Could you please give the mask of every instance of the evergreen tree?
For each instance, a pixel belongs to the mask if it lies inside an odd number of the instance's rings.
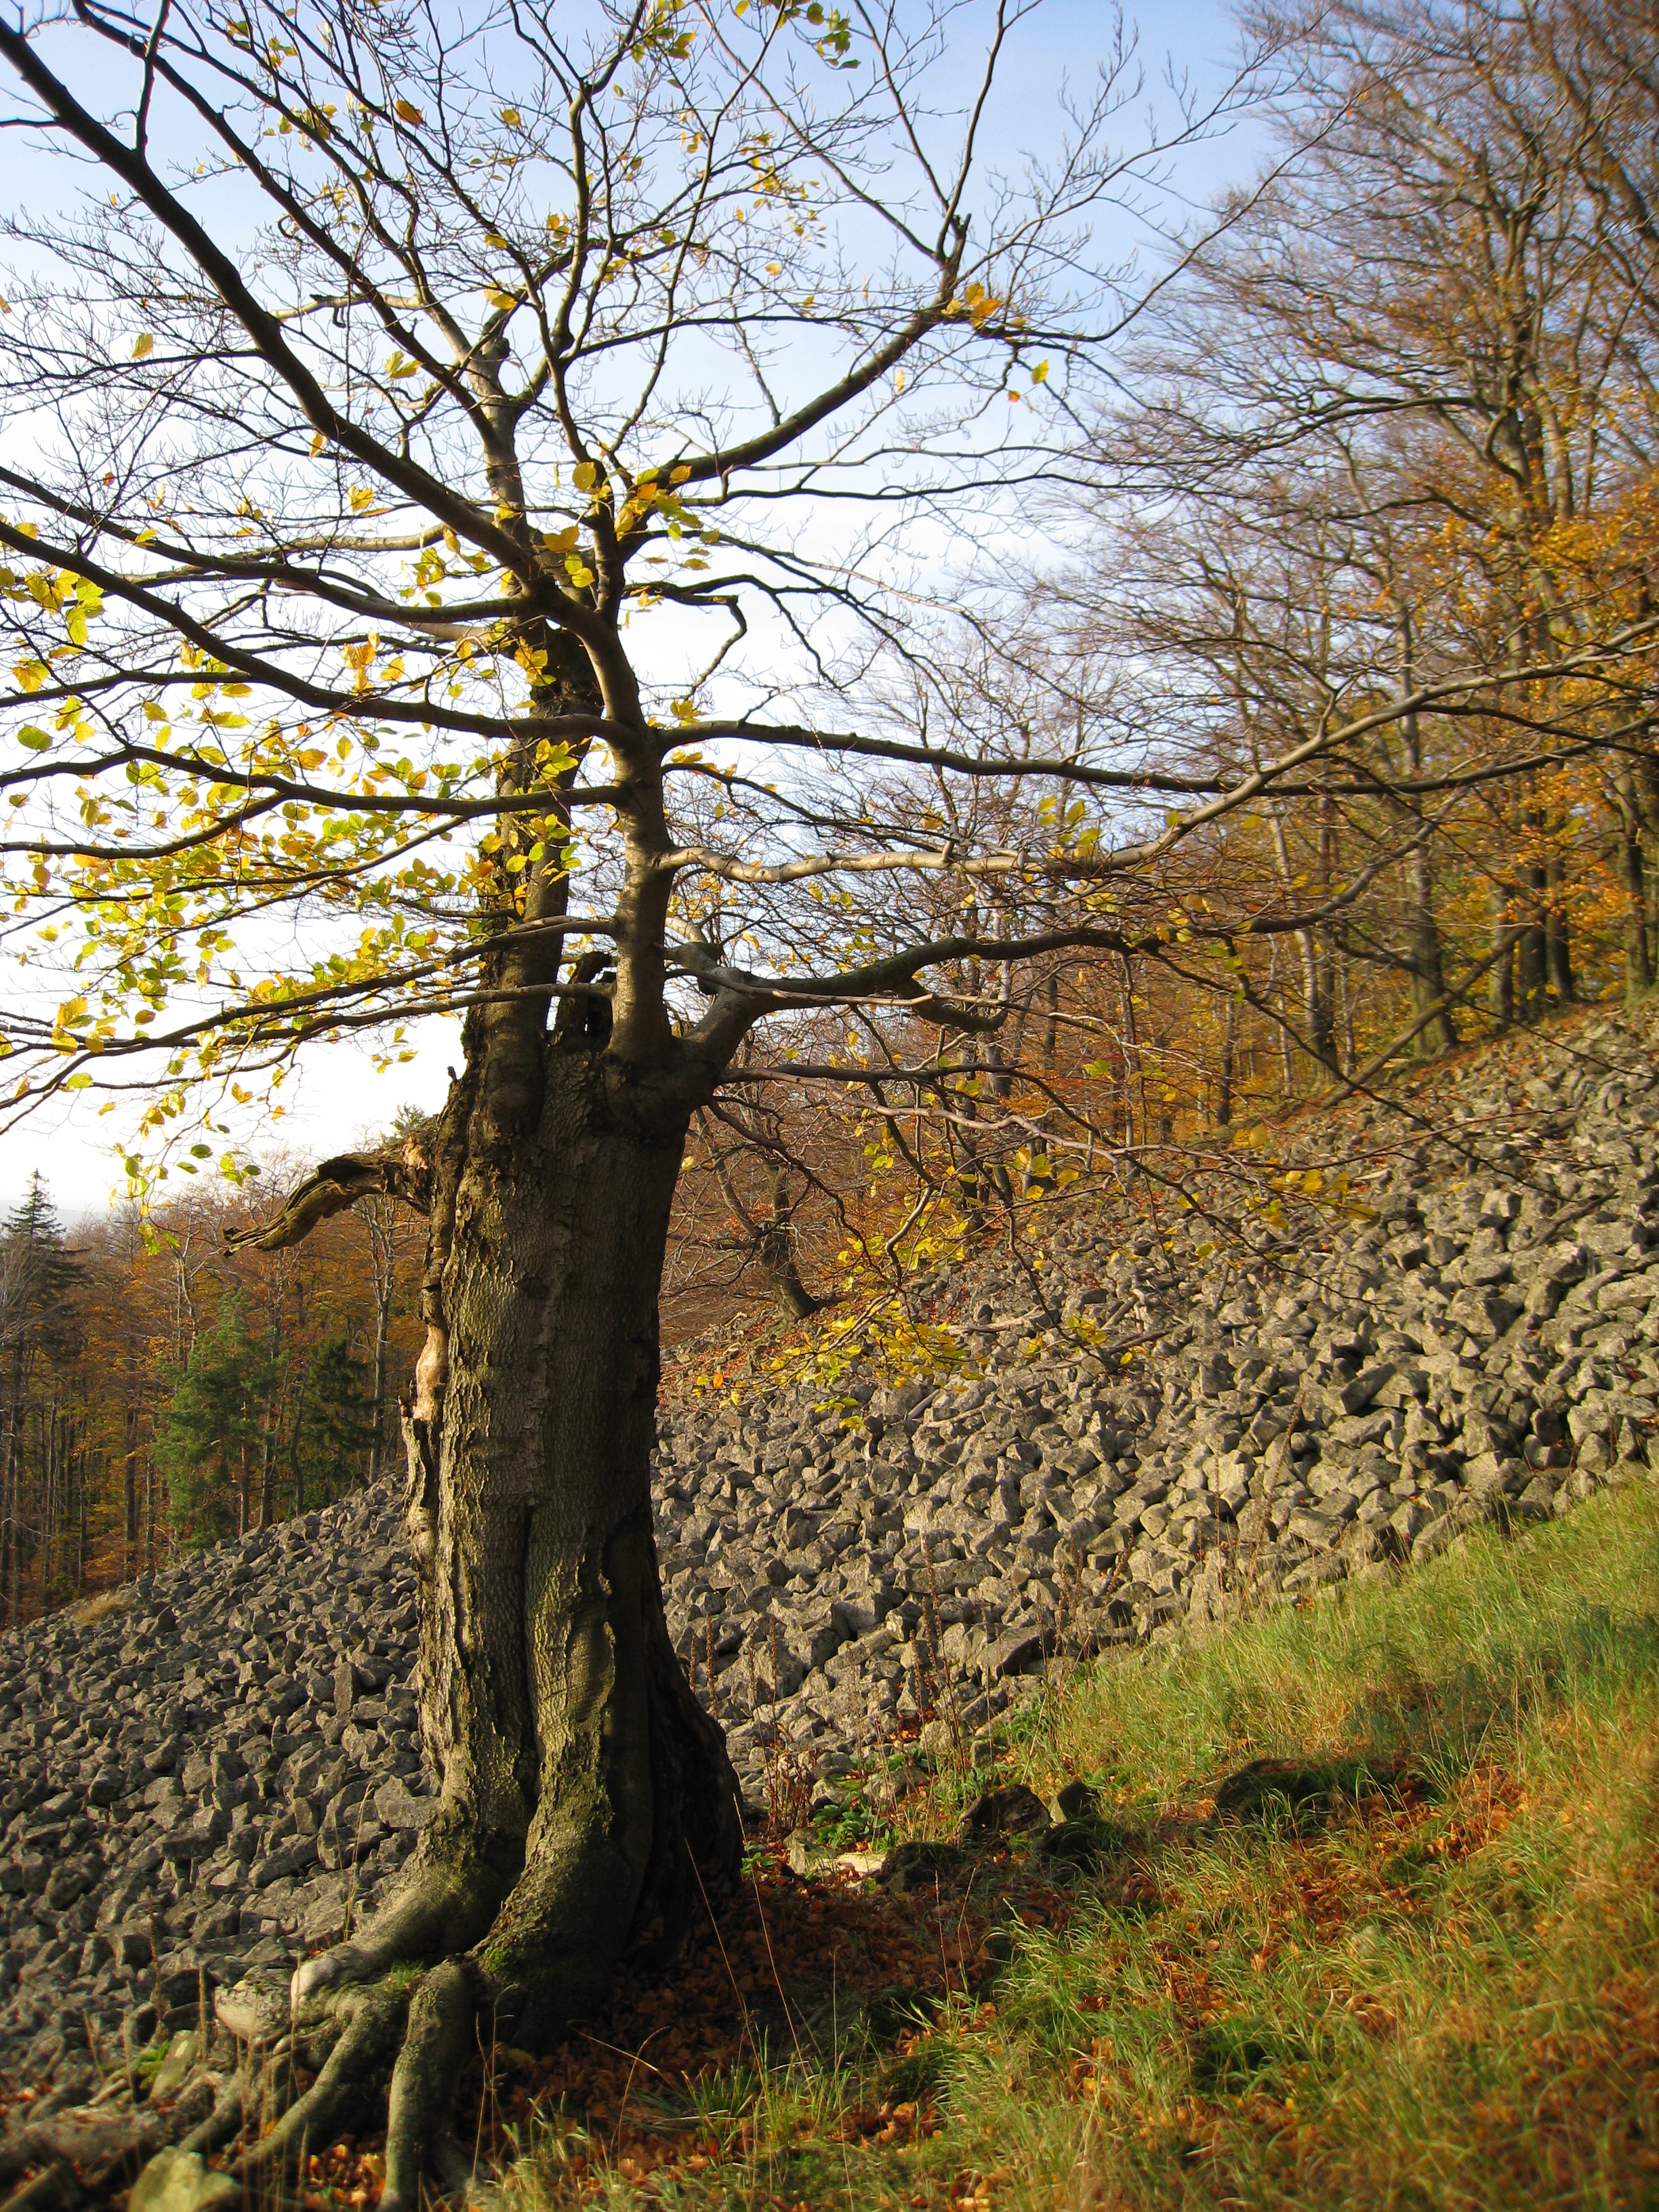
[[[167,1369],[162,1376],[171,1393],[156,1438],[154,1455],[167,1482],[169,1515],[177,1540],[188,1548],[200,1548],[246,1528],[252,1517],[251,1500],[260,1455],[270,1380],[270,1358],[248,1331],[245,1303],[238,1294],[221,1298],[212,1329],[198,1336],[184,1370]]]
[[[343,1328],[325,1340],[311,1364],[297,1413],[289,1450],[295,1479],[294,1510],[302,1512],[309,1503],[332,1500],[355,1486],[374,1439],[377,1411],[369,1364],[353,1354],[348,1332]]]
[[[0,1228],[0,1370],[5,1396],[0,1437],[0,1580],[9,1622],[20,1619],[23,1579],[40,1537],[45,1470],[31,1474],[26,1462],[30,1389],[37,1365],[69,1358],[78,1339],[74,1309],[82,1275],[80,1261],[65,1246],[64,1231],[43,1179],[37,1171],[24,1198]]]
[[[79,1258],[66,1247],[64,1230],[43,1178],[37,1171],[25,1196],[0,1227],[0,1342],[15,1358],[19,1347],[57,1358],[72,1348],[76,1335],[73,1306],[84,1274]]]

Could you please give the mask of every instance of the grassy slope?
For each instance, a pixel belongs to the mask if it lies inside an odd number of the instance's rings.
[[[1133,1841],[1069,1893],[1068,1909],[988,1948],[1006,1960],[903,2032],[856,2034],[818,2057],[807,2041],[772,2070],[710,2075],[696,2093],[702,2124],[667,2139],[653,2172],[561,2123],[541,2128],[510,2186],[520,2203],[731,2207],[1307,2205],[1659,2206],[1659,1497],[1639,1484],[1510,1544],[1487,1532],[1392,1587],[1373,1583],[1085,1676],[1029,1713],[998,1781],[1089,1778]],[[1216,1816],[1216,1786],[1248,1760],[1273,1755],[1306,1763],[1359,1761],[1379,1778],[1294,1814],[1279,1795],[1245,1819]],[[912,1820],[947,1821],[953,1790],[943,1783]],[[981,1868],[976,1884],[1020,1894],[1017,1869]]]

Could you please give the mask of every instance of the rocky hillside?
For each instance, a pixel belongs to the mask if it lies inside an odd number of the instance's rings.
[[[673,1630],[756,1794],[775,1746],[795,1747],[833,1778],[881,1740],[922,1728],[965,1744],[1042,1668],[1432,1553],[1474,1519],[1559,1514],[1610,1476],[1659,1463],[1659,1073],[1649,1023],[1600,1017],[1462,1063],[1302,1132],[1310,1158],[1351,1154],[1358,1205],[1264,1218],[1248,1252],[1174,1208],[1070,1227],[1044,1251],[1036,1302],[1030,1277],[988,1261],[963,1282],[975,1375],[884,1390],[870,1379],[754,1393],[739,1404],[671,1401],[660,1423],[660,1542]],[[397,1871],[432,1802],[415,1728],[414,1586],[388,1491],[223,1547],[132,1586],[99,1619],[60,1617],[0,1639],[0,2075],[77,2098],[199,1990],[337,1936]]]

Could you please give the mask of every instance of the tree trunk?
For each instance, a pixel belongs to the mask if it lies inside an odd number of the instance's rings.
[[[136,1400],[130,1395],[124,1408],[123,1466],[123,1581],[131,1579],[137,1574],[140,1528],[137,1459],[138,1451],[138,1408]]]
[[[1494,884],[1492,894],[1491,937],[1493,949],[1498,952],[1488,975],[1488,1002],[1493,1029],[1504,1033],[1513,1024],[1515,1008],[1514,955],[1512,928],[1507,912],[1507,896],[1503,885]]]
[[[1431,1058],[1456,1047],[1457,1036],[1450,1007],[1439,1003],[1446,1000],[1442,944],[1434,908],[1431,842],[1424,832],[1420,812],[1401,801],[1395,802],[1402,818],[1411,820],[1418,831],[1407,852],[1407,872],[1409,914],[1408,969],[1411,975],[1414,1016],[1420,1020],[1438,1005],[1439,1009],[1419,1031],[1415,1048],[1419,1059]],[[1401,621],[1401,696],[1408,699],[1415,690],[1413,623],[1409,610],[1405,610]],[[1424,768],[1424,749],[1420,718],[1413,707],[1403,717],[1402,729],[1411,775],[1421,776]]]
[[[301,1449],[307,1391],[310,1377],[310,1364],[308,1361],[301,1374],[288,1449],[289,1475],[294,1502],[293,1511],[297,1517],[306,1511],[305,1480]]]
[[[700,1126],[723,1192],[763,1267],[779,1306],[787,1317],[799,1322],[819,1311],[822,1303],[811,1293],[799,1276],[787,1170],[775,1161],[769,1164],[767,1210],[757,1219],[744,1199],[732,1169],[727,1152],[721,1147],[705,1115],[700,1115]]]
[[[1231,1125],[1236,1046],[1237,997],[1230,993],[1225,1006],[1215,1108],[1213,1118],[1217,1127],[1224,1127]]]
[[[1433,907],[1432,868],[1426,841],[1413,848],[1407,870],[1411,912],[1409,957],[1414,1013],[1419,1019],[1446,998],[1441,938]],[[1458,1039],[1450,1006],[1442,1004],[1418,1035],[1416,1049],[1419,1058],[1431,1058],[1455,1048]]]
[[[659,1370],[658,1293],[674,1186],[690,1118],[688,1103],[590,1053],[565,1030],[548,1042],[538,1113],[516,1131],[488,1114],[489,1068],[456,1082],[441,1126],[423,1308],[429,1332],[404,1419],[409,1473],[406,1516],[421,1581],[421,1722],[442,1796],[396,1893],[356,1948],[301,1971],[301,1995],[343,1974],[356,1980],[404,1959],[466,1954],[459,1978],[431,1977],[393,2081],[393,2116],[441,2085],[458,1989],[491,2006],[499,2033],[519,2043],[549,2043],[601,1999],[618,1958],[671,1956],[706,1893],[734,1878],[742,1857],[739,1797],[720,1732],[696,1701],[669,1639],[660,1591],[649,1484]]]
[[[1548,904],[1546,925],[1546,945],[1549,979],[1559,1006],[1574,1003],[1577,994],[1571,960],[1571,922],[1565,899],[1565,864],[1558,853],[1548,860],[1547,872]]]
[[[373,1358],[374,1426],[369,1453],[367,1485],[372,1489],[379,1480],[382,1471],[386,1415],[386,1364],[393,1284],[389,1275],[383,1286],[376,1285],[376,1331]]]
[[[1633,1001],[1651,988],[1655,975],[1648,943],[1646,890],[1640,813],[1636,795],[1634,775],[1628,766],[1623,766],[1615,779],[1620,827],[1618,841],[1620,872],[1626,896],[1623,933],[1626,994]]]
[[[779,1304],[786,1316],[797,1321],[806,1319],[819,1310],[821,1302],[809,1291],[799,1275],[793,1214],[785,1170],[775,1164],[770,1176],[769,1218],[763,1225],[759,1243],[760,1255]]]
[[[1538,849],[1542,843],[1544,826],[1541,811],[1530,802],[1522,811],[1522,824],[1527,844],[1532,849],[1523,878],[1527,892],[1527,920],[1518,939],[1516,956],[1517,1008],[1522,1022],[1534,1022],[1542,1014],[1547,977],[1547,869],[1546,860]]]

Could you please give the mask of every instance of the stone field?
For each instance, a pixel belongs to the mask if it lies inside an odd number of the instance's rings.
[[[830,1782],[894,1736],[967,1744],[1043,1669],[1433,1554],[1477,1518],[1519,1522],[1564,1512],[1600,1483],[1659,1469],[1659,1066],[1648,1021],[1606,1017],[1397,1088],[1344,1123],[1364,1214],[1328,1212],[1317,1238],[1262,1224],[1251,1255],[1170,1206],[1137,1235],[1073,1223],[1044,1248],[1039,1283],[992,1259],[955,1284],[977,1374],[887,1389],[854,1376],[726,1401],[671,1395],[659,1421],[659,1532],[671,1627],[755,1797],[775,1746],[793,1746]],[[415,1577],[390,1487],[145,1576],[96,1618],[58,1616],[0,1639],[0,2076],[79,2101],[212,1984],[337,1938],[394,1877],[434,1803],[416,1732]]]

